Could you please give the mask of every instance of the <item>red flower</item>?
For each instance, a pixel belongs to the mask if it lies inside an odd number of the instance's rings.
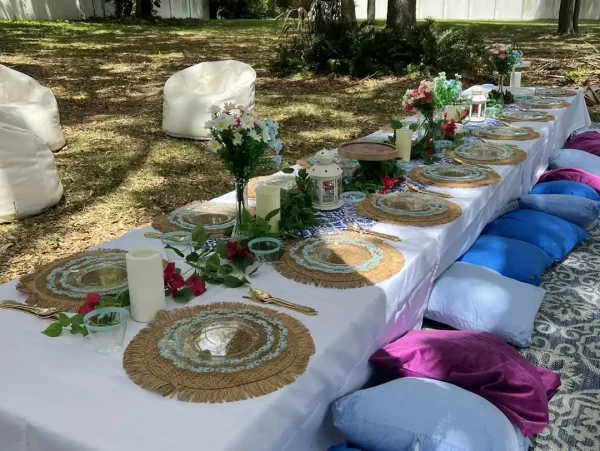
[[[444,138],[451,138],[455,135],[456,127],[456,123],[453,119],[448,122],[442,125],[441,127],[443,134]]]
[[[427,150],[427,154],[429,158],[432,158],[434,154],[434,152],[432,148],[428,148]]]
[[[166,267],[164,271],[164,282],[165,288],[167,288],[172,296],[176,295],[179,290],[180,289],[187,285],[186,284],[182,276],[176,272],[175,263],[169,263]]]
[[[432,94],[428,94],[430,93],[426,94],[424,98],[424,102],[425,104],[429,104],[433,103],[433,98]]]
[[[194,274],[187,280],[185,284],[190,290],[192,294],[196,297],[201,295],[206,292],[206,285],[205,281],[200,278],[198,274]]]
[[[392,178],[386,175],[382,181],[383,187],[380,191],[381,194],[385,194],[389,191],[395,187],[395,185],[401,181],[401,179],[396,178]]]
[[[505,58],[507,57],[506,54],[499,54],[498,57],[501,60],[507,59]]]
[[[244,258],[253,259],[253,255],[245,248],[239,247],[238,242],[231,241],[226,243],[227,249],[227,259],[231,260],[237,257]]]
[[[100,302],[101,295],[94,293],[88,293],[85,301],[79,308],[77,313],[81,315],[85,315],[93,311],[97,307]]]

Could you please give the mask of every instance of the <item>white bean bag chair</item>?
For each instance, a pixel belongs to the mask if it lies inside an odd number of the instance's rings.
[[[163,120],[163,131],[169,136],[194,139],[207,139],[211,137],[209,130],[205,128],[205,123],[212,118],[209,109],[213,104],[222,107],[224,103],[233,103],[237,106],[241,105],[247,109],[253,109],[255,100],[255,87],[256,73],[250,65],[237,61],[228,60],[224,61],[200,63],[177,73],[170,77],[166,83],[164,89]]]
[[[63,195],[63,187],[57,172],[54,156],[46,144],[34,134],[29,131],[10,125],[0,123],[0,223],[23,218],[40,213],[58,203]]]
[[[57,102],[51,90],[41,85],[35,79],[0,64],[0,122],[13,125],[30,131],[39,137],[53,152],[65,146],[66,142],[61,129]]]

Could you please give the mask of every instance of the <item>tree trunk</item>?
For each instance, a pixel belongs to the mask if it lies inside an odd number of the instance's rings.
[[[348,22],[356,22],[356,9],[355,0],[341,0],[341,12],[342,20]]]
[[[573,29],[575,33],[579,33],[579,19],[581,7],[581,0],[575,0],[574,6],[573,21]]]
[[[573,26],[574,6],[574,0],[561,0],[559,15],[558,34],[567,35],[575,33]]]
[[[152,0],[136,0],[135,5],[135,16],[139,18],[146,18],[151,17],[153,8]]]
[[[369,23],[371,23],[375,22],[376,18],[376,0],[368,0],[367,5],[367,19]]]
[[[387,27],[404,27],[414,25],[416,22],[416,0],[388,0],[387,23],[386,22]]]

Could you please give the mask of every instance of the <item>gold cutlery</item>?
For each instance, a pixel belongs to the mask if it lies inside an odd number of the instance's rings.
[[[351,224],[346,224],[346,229],[350,231],[359,233],[372,236],[379,238],[388,240],[396,242],[401,242],[402,240],[401,238],[393,235],[378,232],[364,229],[353,223],[349,223]]]
[[[472,166],[480,168],[486,170],[491,171],[492,169],[486,166],[478,164],[475,164],[467,163],[462,160],[458,158],[452,158],[452,161],[460,165]]]
[[[411,191],[417,193],[436,196],[448,199],[453,198],[453,196],[449,194],[434,192],[435,191],[422,190],[417,187],[416,186],[411,184],[407,184],[407,188]]]
[[[26,313],[31,314],[43,319],[52,319],[57,320],[59,317],[59,310],[56,308],[47,308],[32,306],[25,304],[19,303],[15,301],[6,300],[4,301],[0,301],[0,308],[3,309],[20,311]]]
[[[146,232],[145,234],[144,232],[144,237],[154,239],[161,239],[159,238],[163,235],[161,233],[153,232]]]
[[[271,296],[270,294],[264,291],[254,288],[250,288],[248,292],[249,296],[244,296],[245,299],[251,299],[257,302],[265,304],[269,304],[278,306],[294,310],[304,314],[313,316],[318,314],[317,310],[310,307],[286,301],[282,299]]]

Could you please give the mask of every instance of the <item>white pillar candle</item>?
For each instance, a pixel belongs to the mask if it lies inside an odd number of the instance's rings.
[[[447,120],[449,120],[453,119],[457,122],[460,118],[460,110],[458,106],[454,105],[447,105],[445,108],[446,116]]]
[[[514,88],[518,88],[521,87],[522,76],[522,72],[513,72],[511,75],[510,83],[510,87]]]
[[[267,185],[266,184],[255,187],[256,209],[256,215],[259,217],[264,218],[271,212],[280,208],[280,190],[279,186]],[[278,213],[269,221],[270,227],[270,232],[278,233],[279,229],[280,212]]]
[[[412,136],[413,134],[412,130],[405,128],[401,129],[396,129],[396,147],[398,154],[398,158],[400,158],[404,161],[411,161]]]
[[[126,254],[126,264],[129,289],[131,317],[138,322],[146,323],[152,321],[158,311],[166,308],[166,302],[164,290],[163,262],[159,251],[152,249],[139,249],[131,251]]]

